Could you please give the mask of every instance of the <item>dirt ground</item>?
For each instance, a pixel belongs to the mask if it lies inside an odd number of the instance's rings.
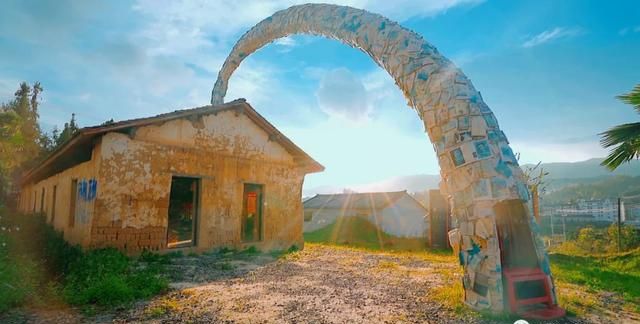
[[[459,271],[458,266],[450,258],[424,257],[419,254],[392,254],[326,246],[306,245],[305,250],[282,256],[232,253],[174,258],[169,266],[172,291],[147,302],[140,302],[129,309],[85,318],[73,310],[26,312],[23,316],[13,317],[15,322],[66,323],[84,322],[119,323],[380,323],[471,323],[504,322],[514,323],[512,319],[490,319],[468,314],[457,314],[431,298],[434,289],[444,284],[444,274]],[[622,322],[613,318],[593,315],[587,319],[569,318],[555,323]]]

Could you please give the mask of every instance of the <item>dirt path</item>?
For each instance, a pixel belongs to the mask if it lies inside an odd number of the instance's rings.
[[[174,269],[182,271],[182,281],[173,284],[183,289],[169,294],[146,305],[135,309],[121,318],[121,322],[140,321],[160,322],[171,321],[259,323],[291,322],[332,323],[362,323],[431,322],[435,323],[464,322],[455,317],[438,304],[427,299],[429,289],[442,283],[438,271],[454,270],[455,265],[446,263],[430,262],[419,258],[403,257],[313,245],[302,251],[277,260],[264,256],[245,260],[225,261],[203,258],[180,258]]]
[[[483,323],[492,321],[474,316],[456,314],[433,299],[434,291],[444,285],[449,273],[458,273],[459,269],[452,257],[416,253],[392,254],[308,244],[305,250],[280,257],[271,255],[232,253],[173,258],[168,266],[173,291],[147,302],[141,302],[131,308],[87,318],[72,309],[43,312],[31,312],[22,317],[13,318],[21,322],[47,323],[52,321],[67,323],[87,322],[98,323],[305,323]],[[583,319],[569,318],[556,323],[583,323],[622,322],[615,316],[589,314]],[[501,320],[512,324],[513,320]]]

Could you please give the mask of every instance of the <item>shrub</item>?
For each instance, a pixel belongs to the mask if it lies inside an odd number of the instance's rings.
[[[16,234],[20,234],[20,226],[15,224],[13,218],[9,218],[6,210],[0,206],[0,314],[10,308],[21,305],[30,298],[34,296],[39,278],[37,268],[37,264],[28,258],[15,251],[16,243]]]
[[[170,257],[145,252],[135,261],[114,249],[97,250],[84,253],[78,246],[71,245],[65,241],[63,235],[47,223],[44,215],[27,215],[7,211],[0,208],[0,312],[26,303],[49,302],[51,298],[63,298],[72,305],[83,305],[116,306],[130,302],[140,298],[148,298],[166,289],[169,282],[161,275]],[[60,294],[58,289],[50,288],[62,286]]]
[[[71,264],[69,274],[67,275],[63,291],[65,298],[70,304],[79,305],[95,304],[101,306],[116,306],[128,303],[137,299],[150,297],[166,289],[168,285],[166,278],[162,277],[160,273],[162,269],[158,260],[163,260],[159,258],[149,261],[147,265],[133,261],[116,249],[109,248],[91,251],[83,255]],[[148,255],[141,259],[152,259]]]
[[[47,268],[48,272],[57,276],[64,276],[69,274],[71,265],[82,256],[82,249],[77,245],[72,245],[64,240],[63,233],[55,230],[52,226],[47,224],[44,228],[43,238],[45,242],[42,247],[46,261]]]

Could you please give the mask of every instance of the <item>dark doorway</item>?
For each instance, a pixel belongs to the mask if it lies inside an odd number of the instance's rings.
[[[53,225],[55,220],[56,206],[56,202],[57,196],[56,198],[57,192],[57,185],[55,185],[54,184],[52,193],[51,212],[51,222]]]
[[[523,202],[517,199],[503,201],[495,205],[494,209],[496,213],[496,223],[498,231],[502,263],[503,268],[538,268],[538,261],[529,222],[529,218]]]
[[[430,242],[430,246],[434,248],[448,248],[449,246],[447,233],[449,229],[449,211],[448,204],[442,195],[439,190],[429,190],[429,208]]]
[[[253,242],[262,240],[262,210],[263,186],[258,184],[244,184],[243,198],[242,229],[242,242]]]
[[[68,223],[69,227],[74,227],[75,221],[75,215],[77,199],[78,180],[76,179],[72,179],[71,185],[70,198],[70,205],[68,219]]]
[[[174,248],[192,246],[196,245],[196,231],[198,210],[199,194],[199,179],[188,177],[177,177],[172,177],[168,215],[167,244],[167,248]]]
[[[41,214],[44,213],[44,209],[45,193],[45,188],[42,188],[41,193],[40,208],[40,212]]]

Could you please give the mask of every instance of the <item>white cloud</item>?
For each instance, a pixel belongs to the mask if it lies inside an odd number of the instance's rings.
[[[581,34],[582,30],[579,28],[573,28],[555,27],[555,28],[548,30],[542,32],[532,37],[523,43],[521,47],[529,48],[541,45],[557,39],[563,38],[567,38],[577,36]]]
[[[283,49],[280,51],[289,51],[294,47],[298,45],[296,41],[291,36],[287,36],[276,40],[275,42],[274,40],[274,44],[282,47]]]
[[[342,118],[356,122],[367,121],[370,110],[367,93],[360,79],[355,76],[351,71],[345,68],[340,68],[329,71],[321,80],[316,95],[320,108],[330,116]]]
[[[484,2],[484,0],[436,0],[426,1],[404,0],[389,1],[387,0],[377,0],[371,1],[363,0],[361,1],[356,0],[352,1],[348,1],[350,6],[366,9],[375,13],[381,14],[395,20],[403,21],[412,17],[425,17],[434,16],[444,12],[454,7],[461,6],[473,6]]]
[[[234,41],[245,30],[278,11],[294,5],[311,2],[307,0],[282,0],[212,1],[202,0],[176,1],[138,0],[134,9],[151,21],[139,34],[148,41],[151,53],[176,54],[187,53],[200,48],[219,49],[219,47]],[[314,2],[326,2],[362,8],[402,21],[411,17],[436,15],[456,6],[479,4],[485,0],[440,0],[424,1],[402,0],[390,2],[385,0],[349,0],[345,1],[310,1]]]
[[[134,11],[141,15],[141,27],[131,32],[127,41],[144,50],[144,54],[150,62],[133,67],[129,74],[153,77],[153,85],[138,85],[154,96],[166,94],[172,90],[184,88],[184,84],[190,84],[192,89],[183,92],[190,101],[202,98],[210,91],[218,71],[230,49],[241,35],[255,24],[276,12],[294,5],[310,2],[306,0],[278,0],[216,1],[198,0],[174,1],[138,0],[133,7]],[[433,0],[426,3],[404,0],[392,4],[387,1],[369,0],[347,0],[339,4],[366,9],[400,21],[415,16],[432,16],[443,12],[453,7],[463,5],[476,5],[483,0]],[[259,64],[245,64],[236,72],[242,75],[231,78],[228,98],[245,97],[256,103],[271,101],[266,99],[274,92],[276,72]],[[274,42],[281,52],[289,51],[295,46],[302,46],[307,41],[303,36],[281,38]],[[185,64],[190,64],[209,72],[209,76],[195,75],[187,71]],[[367,110],[367,103],[358,102],[359,113],[349,114],[348,118],[360,118]],[[335,102],[325,106],[329,111],[337,107]],[[202,85],[206,88],[193,91],[194,87]],[[154,68],[161,69],[154,75],[150,70]],[[292,95],[292,102],[301,103]],[[204,77],[210,78],[209,83],[204,82]],[[131,73],[140,69],[145,69],[138,73]],[[168,64],[167,69],[159,63]],[[269,89],[270,93],[265,93],[265,89]]]
[[[562,142],[558,141],[552,142],[528,141],[516,141],[511,143],[514,152],[520,152],[520,164],[543,162],[543,163],[552,162],[573,162],[582,161],[592,158],[605,156],[608,152],[596,141],[568,141]]]

